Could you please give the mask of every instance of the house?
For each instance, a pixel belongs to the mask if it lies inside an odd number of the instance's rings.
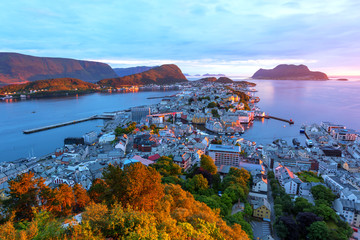
[[[263,175],[259,177],[256,177],[253,181],[252,191],[255,192],[267,192],[268,188],[267,187],[267,179],[265,179]]]
[[[300,185],[302,182],[295,174],[286,167],[284,167],[281,165],[280,165],[273,171],[275,172],[275,176],[278,180],[280,184],[285,190],[286,193],[289,194],[298,194]]]
[[[311,194],[311,188],[318,185],[324,185],[324,184],[317,182],[302,182],[299,187],[299,195],[302,196],[310,196]]]
[[[351,225],[353,224],[356,208],[355,202],[347,199],[343,199],[339,198],[335,200],[333,204],[333,207],[335,210],[343,219],[345,221]]]
[[[334,175],[336,173],[338,164],[333,160],[329,158],[325,159],[321,159],[323,160],[319,161],[319,174],[326,175]]]
[[[175,156],[174,155],[173,162],[178,165],[182,168],[186,170],[190,168],[192,164],[192,159],[190,154],[186,153],[185,153],[181,155],[180,154]]]
[[[269,203],[266,199],[262,199],[257,202],[257,203],[253,205],[253,216],[256,217],[264,219],[270,219],[271,213],[271,208]]]

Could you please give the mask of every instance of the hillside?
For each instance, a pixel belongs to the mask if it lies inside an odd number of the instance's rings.
[[[279,65],[273,69],[260,69],[251,77],[254,79],[264,79],[285,80],[328,80],[328,76],[324,73],[320,72],[310,71],[307,66],[303,65],[291,65],[281,64],[283,65]]]
[[[117,76],[110,66],[104,63],[89,61],[75,60],[73,59],[59,58],[37,57],[15,53],[0,53],[0,84],[13,84],[46,79],[57,78],[75,78],[89,82],[95,82],[105,78],[111,78]]]
[[[188,81],[181,71],[176,65],[172,64],[169,64],[155,67],[147,71],[141,73],[135,74],[129,76],[114,78],[105,79],[98,82],[100,86],[117,88],[123,86],[141,85],[156,84],[162,85],[165,84],[171,84]]]
[[[229,78],[225,77],[219,77],[216,81],[216,83],[233,83],[234,81]]]
[[[14,84],[5,86],[0,88],[0,95],[9,92],[30,92],[30,90],[43,91],[51,92],[60,91],[70,91],[75,90],[82,91],[86,90],[95,89],[98,87],[96,84],[89,83],[78,79],[70,78],[59,78],[55,79],[41,80],[22,84]]]
[[[122,77],[139,73],[150,70],[151,69],[155,67],[147,66],[136,66],[138,67],[122,68],[113,68],[114,72],[119,76],[117,77]]]

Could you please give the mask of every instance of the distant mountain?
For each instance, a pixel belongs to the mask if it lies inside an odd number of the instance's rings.
[[[217,78],[215,77],[205,77],[207,78],[202,78],[195,81],[197,82],[206,83],[213,82],[217,81]]]
[[[140,73],[122,77],[106,79],[100,81],[97,83],[101,86],[119,88],[117,87],[126,86],[138,85],[157,84],[161,85],[166,84],[171,84],[181,82],[186,82],[187,80],[181,71],[176,65],[172,64],[169,64],[155,67],[147,71]]]
[[[328,80],[328,76],[325,73],[319,72],[310,71],[307,66],[303,65],[291,65],[281,64],[283,65],[279,65],[273,69],[260,69],[251,77],[254,79],[265,79],[286,80]]]
[[[39,80],[57,78],[75,78],[90,82],[95,82],[105,78],[118,77],[110,66],[104,63],[90,61],[86,61],[62,58],[37,57],[15,53],[0,53],[0,84],[6,84],[21,83]]]
[[[138,67],[122,68],[113,68],[113,69],[118,76],[119,77],[121,77],[135,74],[150,70],[151,69],[155,67],[147,66],[136,66]]]
[[[222,74],[213,74],[205,73],[207,74],[203,74],[202,76],[206,76],[209,77],[214,76],[223,77],[226,75]]]
[[[56,78],[58,79],[39,80],[22,84],[14,84],[5,86],[0,88],[0,94],[12,92],[29,92],[30,90],[43,91],[51,92],[58,91],[67,91],[76,90],[81,91],[93,89],[97,89],[98,85],[77,79],[71,78]]]
[[[225,77],[221,77],[217,79],[216,82],[217,83],[233,83],[234,81],[229,78]]]

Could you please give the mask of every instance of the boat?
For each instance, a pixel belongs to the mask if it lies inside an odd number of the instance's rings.
[[[306,141],[305,141],[307,146],[310,148],[314,146],[313,141],[310,139],[306,139]]]
[[[295,137],[292,141],[294,146],[300,146],[300,141],[296,138]]]
[[[300,128],[300,133],[305,133],[305,125],[302,125]]]

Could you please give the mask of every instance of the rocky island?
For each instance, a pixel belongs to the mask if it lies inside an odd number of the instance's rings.
[[[324,73],[315,71],[310,71],[308,67],[304,65],[292,65],[282,64],[277,66],[273,69],[259,69],[252,77],[252,79],[259,79],[282,80],[328,80],[328,76]]]

